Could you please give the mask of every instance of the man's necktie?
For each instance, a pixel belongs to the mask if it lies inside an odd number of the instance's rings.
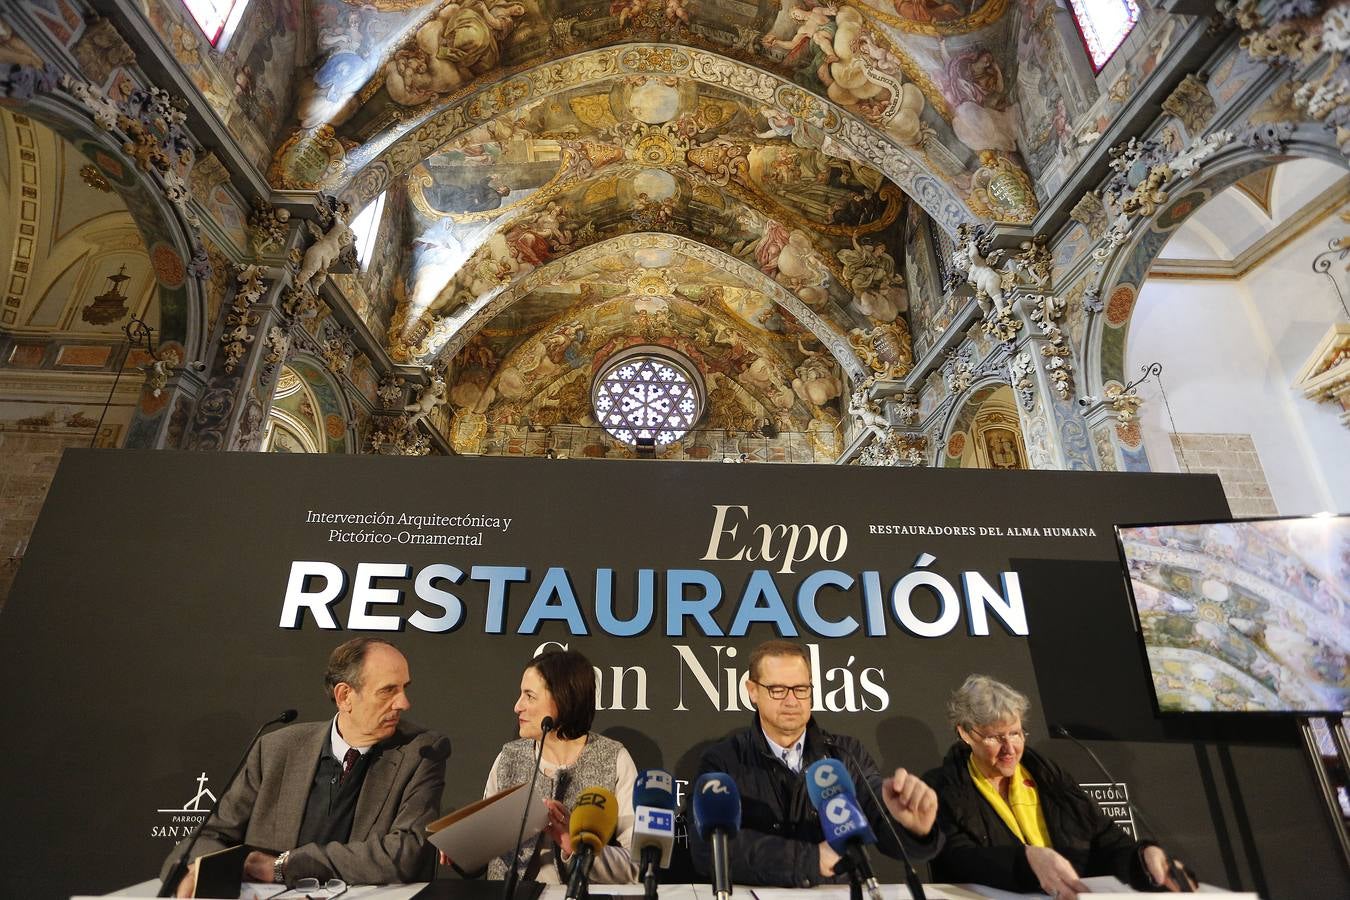
[[[342,773],[340,781],[345,781],[359,759],[361,755],[357,749],[353,748],[349,748],[344,756]]]

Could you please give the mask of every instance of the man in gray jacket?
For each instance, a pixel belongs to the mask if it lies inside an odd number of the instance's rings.
[[[245,863],[244,880],[293,884],[302,877],[339,878],[349,883],[386,883],[415,881],[428,870],[430,859],[424,826],[437,816],[444,786],[448,739],[400,720],[411,704],[407,692],[411,682],[407,660],[394,646],[378,638],[363,637],[341,644],[330,656],[324,684],[337,709],[332,720],[294,725],[269,734],[256,743],[239,778],[222,797],[193,850],[198,855],[245,843],[250,849]],[[195,886],[196,862],[177,887],[177,897],[190,897]],[[176,847],[163,866],[161,878],[171,870],[181,851]]]

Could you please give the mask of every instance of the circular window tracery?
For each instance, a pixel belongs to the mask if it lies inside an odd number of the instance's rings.
[[[689,431],[702,414],[703,398],[702,384],[692,368],[662,348],[635,348],[609,364],[594,383],[592,395],[596,419],[615,439],[630,445],[649,440],[660,446],[678,440]]]

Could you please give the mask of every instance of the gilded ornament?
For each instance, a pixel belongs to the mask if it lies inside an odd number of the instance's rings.
[[[101,171],[91,164],[86,164],[80,168],[79,173],[83,181],[89,186],[103,193],[112,193],[112,187],[104,176]]]
[[[981,165],[971,178],[972,185],[968,198],[971,208],[977,215],[1003,222],[1026,223],[1034,219],[1039,207],[1030,178],[1021,167],[1006,156],[994,151],[981,151]]]
[[[1216,111],[1216,104],[1203,79],[1189,73],[1162,103],[1162,109],[1179,119],[1190,135],[1195,136],[1201,134],[1206,123],[1212,118]]]
[[[267,175],[272,183],[282,188],[314,190],[337,182],[346,171],[345,151],[332,126],[325,124],[310,133],[297,131],[280,146]]]
[[[981,323],[982,331],[997,341],[1004,344],[1010,344],[1014,342],[1017,334],[1022,328],[1022,322],[1012,315],[1010,307],[997,310]]]
[[[1110,403],[1115,413],[1116,419],[1120,425],[1128,425],[1137,414],[1143,398],[1137,395],[1133,390],[1126,392],[1121,384],[1114,382],[1107,384],[1103,392],[1104,396]]]
[[[1107,215],[1101,199],[1095,191],[1089,191],[1083,195],[1070,212],[1070,218],[1084,225],[1092,239],[1101,239],[1107,228]]]
[[[83,33],[71,51],[80,65],[82,73],[94,83],[103,85],[115,69],[130,67],[136,62],[136,54],[122,37],[110,20],[97,16],[89,21]]]

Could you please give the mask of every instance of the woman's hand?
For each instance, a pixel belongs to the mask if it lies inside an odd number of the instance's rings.
[[[1179,892],[1183,889],[1177,884],[1168,865],[1169,859],[1165,851],[1157,845],[1150,845],[1143,849],[1143,863],[1152,884],[1171,892]],[[1176,871],[1189,882],[1189,887],[1192,891],[1197,887],[1196,883],[1179,860],[1173,860],[1176,866]]]
[[[560,849],[564,857],[570,858],[573,852],[572,841],[570,835],[570,811],[566,805],[556,800],[548,799],[544,801],[548,809],[548,819],[545,831]]]
[[[1071,863],[1061,855],[1052,849],[1027,845],[1026,850],[1027,860],[1044,892],[1057,900],[1076,900],[1079,893],[1089,892],[1089,888],[1080,880]]]

